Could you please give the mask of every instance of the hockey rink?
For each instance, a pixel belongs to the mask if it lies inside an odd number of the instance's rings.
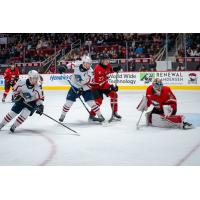
[[[119,91],[119,113],[123,118],[121,122],[103,123],[105,124],[93,123],[88,123],[88,114],[78,99],[68,113],[65,119],[65,124],[78,132],[80,136],[69,135],[70,131],[49,119],[44,116],[40,116],[36,114],[28,119],[24,124],[17,128],[15,134],[8,134],[10,126],[12,122],[5,127],[0,131],[0,165],[30,166],[45,165],[60,166],[65,165],[76,166],[93,165],[91,166],[102,165],[117,165],[124,166],[129,165],[133,166],[138,165],[153,166],[196,165],[200,165],[200,91],[174,91],[178,101],[178,114],[184,114],[188,122],[194,123],[195,128],[190,130],[168,129],[145,126],[145,117],[143,116],[141,122],[141,128],[136,131],[136,123],[141,113],[135,109],[145,91]],[[59,118],[63,104],[65,101],[67,91],[45,91],[45,113],[57,119]],[[105,98],[101,110],[104,117],[108,120],[111,115],[111,111],[108,98]],[[0,121],[10,109],[13,103],[6,103],[4,104],[0,102]],[[7,99],[10,100],[10,94]]]

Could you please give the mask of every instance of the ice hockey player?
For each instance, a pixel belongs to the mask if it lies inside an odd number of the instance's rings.
[[[158,78],[156,78],[151,85],[147,88],[146,93],[146,97],[145,95],[137,108],[140,111],[147,111],[148,107],[153,104],[153,110],[150,110],[152,111],[146,113],[146,124],[149,125],[166,128],[176,128],[187,129],[192,128],[192,124],[183,121],[185,116],[181,115],[176,115],[177,109],[177,101],[175,96],[171,90],[168,86],[163,86],[162,80]]]
[[[42,115],[43,113],[44,108],[43,103],[44,99],[43,92],[39,84],[38,83],[40,77],[37,71],[33,70],[30,70],[28,74],[28,79],[19,79],[17,83],[15,84],[13,92],[14,94],[14,101],[15,103],[11,109],[11,110],[4,118],[0,124],[0,130],[8,123],[18,115],[19,115],[15,122],[13,124],[10,129],[11,133],[14,133],[15,129],[25,121],[28,117],[28,116],[32,116],[35,111],[37,112],[35,113]]]
[[[110,64],[110,60],[108,55],[106,54],[101,54],[100,56],[100,60],[99,64],[96,65],[94,69],[94,80],[92,84],[93,96],[94,94],[95,101],[98,106],[101,106],[103,99],[103,94],[110,98],[110,102],[111,108],[113,112],[113,116],[115,119],[119,119],[123,118],[118,114],[118,96],[117,92],[119,87],[108,83],[109,75],[114,72],[119,72],[121,68],[120,66],[113,68],[112,67]],[[91,118],[93,116],[95,116],[95,114],[93,110],[91,110],[90,114]]]
[[[14,64],[12,65],[11,66],[11,67],[6,69],[4,74],[5,84],[5,90],[3,95],[2,102],[5,102],[5,100],[10,90],[10,88],[14,86],[18,80],[19,78],[19,71],[17,67],[16,68]],[[12,101],[13,99],[13,94],[12,96]]]
[[[71,87],[67,95],[66,102],[63,107],[63,109],[61,115],[59,119],[60,122],[63,122],[67,112],[68,112],[73,104],[79,96],[83,96],[83,97],[85,101],[91,108],[95,115],[97,114],[98,118],[94,116],[90,116],[89,119],[91,121],[97,121],[102,122],[105,120],[100,111],[99,105],[98,107],[95,102],[92,93],[91,89],[90,84],[93,78],[93,71],[91,67],[92,62],[91,58],[87,56],[83,56],[82,59],[82,64],[74,66],[74,74],[72,75],[70,83],[71,83]]]

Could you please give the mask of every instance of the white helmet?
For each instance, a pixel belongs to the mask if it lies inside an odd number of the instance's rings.
[[[90,57],[85,55],[84,55],[81,60],[82,60],[83,63],[87,63],[92,64],[92,61]]]
[[[29,80],[32,85],[36,85],[38,82],[39,78],[39,74],[36,70],[32,70],[28,72],[28,76]]]

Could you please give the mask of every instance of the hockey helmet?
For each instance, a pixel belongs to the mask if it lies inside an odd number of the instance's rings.
[[[87,63],[92,64],[92,59],[88,56],[84,55],[81,60],[82,60],[83,63]]]
[[[103,60],[109,59],[108,60],[110,59],[108,54],[104,53],[101,53],[99,56],[100,61]]]

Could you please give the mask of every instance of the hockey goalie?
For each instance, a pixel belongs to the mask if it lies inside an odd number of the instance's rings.
[[[189,122],[184,122],[184,116],[182,115],[177,115],[177,101],[175,96],[171,90],[168,86],[164,86],[161,79],[157,78],[156,78],[151,85],[147,88],[146,92],[146,96],[143,97],[141,101],[137,107],[137,110],[142,112],[147,110],[152,104],[153,108],[150,112],[146,112],[145,116],[146,118],[146,125],[148,126],[150,125],[163,128],[173,128],[188,129],[192,128],[192,124],[188,123]]]

